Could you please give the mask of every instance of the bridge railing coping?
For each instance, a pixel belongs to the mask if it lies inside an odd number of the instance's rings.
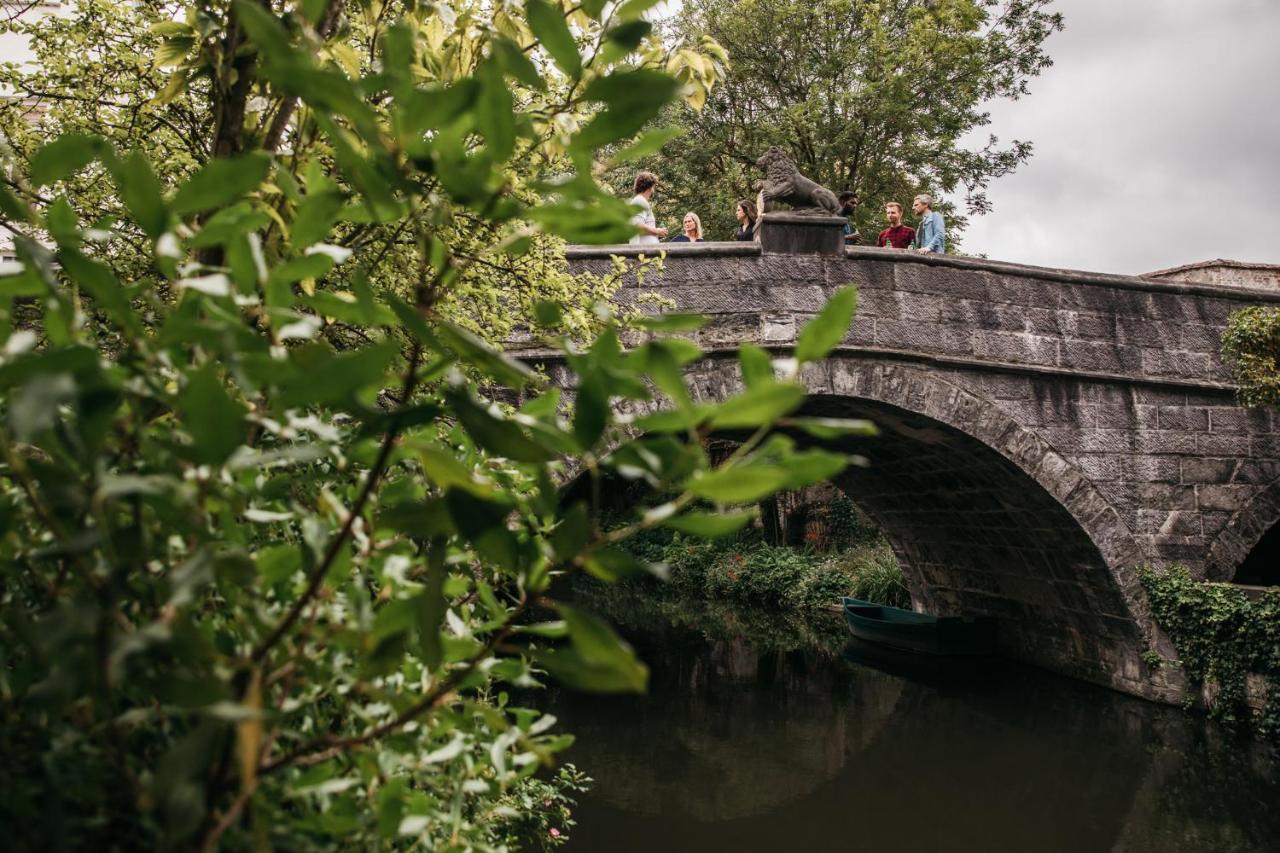
[[[1071,270],[964,256],[928,254],[863,246],[852,246],[845,249],[845,258],[870,261],[921,264],[989,272],[1067,283],[1098,285],[1145,292],[1206,296],[1238,299],[1242,297],[1262,303],[1280,303],[1280,291],[1270,292],[1236,285],[1155,280],[1134,276]],[[668,260],[752,257],[765,255],[759,243],[736,241],[710,241],[701,243],[625,244],[592,246],[572,245],[565,248],[566,260],[606,259],[615,256],[630,258],[665,256]]]

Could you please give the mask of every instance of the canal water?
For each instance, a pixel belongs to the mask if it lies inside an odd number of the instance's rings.
[[[1083,853],[1225,853],[1280,850],[1280,766],[1274,751],[1173,708],[1162,707],[1017,665],[990,665],[962,670],[931,667],[848,643],[838,613],[799,624],[774,617],[637,599],[591,602],[614,621],[652,668],[648,695],[604,697],[554,689],[540,700],[579,738],[566,757],[595,780],[591,792],[581,797],[568,851],[777,851],[804,850]]]

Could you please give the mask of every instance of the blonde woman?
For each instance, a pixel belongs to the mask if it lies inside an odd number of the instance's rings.
[[[680,242],[704,242],[702,224],[699,216],[695,213],[691,211],[685,214],[683,221],[683,234],[673,237],[669,242],[675,243]]]

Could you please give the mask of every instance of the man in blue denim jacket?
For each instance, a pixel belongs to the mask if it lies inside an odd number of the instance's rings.
[[[942,215],[932,209],[933,201],[932,197],[926,194],[916,195],[913,204],[913,212],[920,218],[916,236],[916,251],[924,253],[945,253],[945,225]]]

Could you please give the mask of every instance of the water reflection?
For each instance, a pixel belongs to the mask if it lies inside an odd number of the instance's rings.
[[[1273,754],[1255,744],[1225,738],[1175,709],[1160,707],[1024,668],[994,667],[971,671],[901,669],[905,662],[879,657],[869,666],[854,651],[842,657],[839,617],[817,625],[785,624],[756,615],[630,601],[607,608],[652,667],[652,691],[645,697],[595,697],[561,691],[551,694],[553,709],[580,738],[568,757],[598,781],[581,805],[571,850],[773,850],[797,848],[881,851],[1050,851],[1140,853],[1192,851],[1268,851],[1280,849],[1280,783]]]

